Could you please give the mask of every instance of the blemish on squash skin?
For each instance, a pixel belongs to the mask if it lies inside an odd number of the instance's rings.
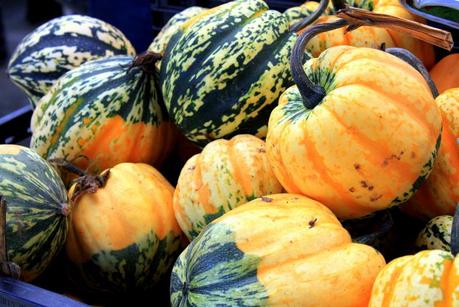
[[[382,197],[384,195],[381,194],[379,195],[378,195],[370,197],[370,201],[372,202],[376,201]]]
[[[360,170],[361,167],[360,164],[355,163],[354,166],[355,170]]]
[[[351,193],[355,192],[355,188],[354,187],[350,187],[349,190]]]
[[[268,202],[268,203],[272,202],[273,199],[271,198],[267,198],[269,197],[262,196],[261,199],[263,202]]]
[[[188,167],[187,170],[192,171],[197,167],[193,165],[193,166]]]
[[[258,148],[257,151],[259,153],[266,153],[266,150],[263,148]]]
[[[317,218],[314,219],[310,221],[309,221],[308,225],[309,223],[309,228],[313,228],[315,225],[317,221]]]

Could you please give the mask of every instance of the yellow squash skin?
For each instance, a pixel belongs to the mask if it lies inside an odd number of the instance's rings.
[[[407,204],[405,209],[412,214],[424,218],[432,218],[440,215],[449,214],[453,214],[459,199],[459,144],[457,140],[459,137],[459,88],[447,90],[436,98],[436,102],[441,111],[443,119],[443,124],[442,137],[440,149],[432,171],[430,175],[420,189]]]
[[[459,260],[449,252],[438,250],[430,250],[428,251],[422,251],[412,256],[405,256],[391,261],[378,275],[373,287],[369,307],[431,306],[440,307],[450,307],[459,305]]]
[[[174,189],[164,177],[152,167],[146,164],[138,163],[121,163],[110,169],[109,176],[104,187],[100,188],[94,193],[86,193],[77,198],[73,204],[71,225],[66,246],[67,256],[77,269],[79,274],[89,289],[103,292],[120,293],[149,289],[168,271],[174,260],[174,255],[178,250],[180,245],[181,231],[175,219],[172,204],[172,200]],[[69,190],[69,198],[73,198],[75,185]]]
[[[178,223],[188,238],[192,239],[197,236],[206,225],[214,219],[222,215],[226,212],[255,198],[268,194],[279,193],[283,190],[272,170],[266,155],[265,142],[253,135],[238,135],[229,140],[220,139],[212,142],[205,146],[201,154],[194,155],[184,166],[179,177],[177,186],[174,195],[174,209]]]
[[[256,199],[227,213],[209,225],[180,256],[175,265],[172,273],[171,294],[172,306],[348,306],[367,306],[372,286],[377,274],[386,265],[382,255],[370,246],[353,243],[350,236],[330,210],[318,202],[303,196],[291,194],[276,194]],[[231,252],[227,254],[220,253],[220,248]],[[189,287],[185,288],[182,282],[186,282]],[[199,287],[210,290],[199,291]]]
[[[381,44],[385,43],[386,47],[398,47],[406,49],[410,51],[418,57],[428,69],[435,64],[435,56],[433,46],[416,39],[409,35],[392,30],[382,28],[363,26],[353,31],[345,33],[345,28],[342,28],[320,34],[311,39],[306,49],[315,57],[319,56],[321,52],[331,47],[341,45],[349,45],[357,47],[363,47],[380,48]],[[346,0],[348,5],[372,11],[376,13],[389,15],[423,23],[423,19],[411,14],[400,4],[398,0]],[[317,3],[308,1],[300,7],[291,9],[292,13],[296,10],[300,9],[304,15],[308,15],[317,8]],[[330,2],[330,8],[326,11],[325,15],[320,17],[315,24],[326,23],[334,21],[338,17],[332,16],[334,13]],[[296,14],[291,16],[295,19],[301,17]],[[288,19],[290,14],[286,13]]]
[[[279,105],[271,112],[267,140],[267,154],[277,178],[289,193],[299,193],[317,200],[327,206],[341,219],[356,218],[406,201],[430,172],[439,145],[441,126],[441,114],[423,77],[410,65],[391,55],[376,49],[339,46],[328,49],[317,58],[309,60],[306,64],[306,72],[313,82],[324,87],[327,96],[314,108],[307,110],[296,86],[289,88],[280,98]]]

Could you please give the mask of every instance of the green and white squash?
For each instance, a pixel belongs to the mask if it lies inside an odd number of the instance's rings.
[[[451,237],[451,232],[453,220],[453,216],[449,215],[441,215],[443,216],[438,216],[430,220],[425,227],[420,233],[416,241],[416,244],[419,248],[432,250],[435,249],[439,249],[447,251],[451,251],[451,245],[450,247]]]
[[[66,190],[62,181],[54,168],[33,151],[27,148],[16,145],[0,145],[0,194],[6,203],[7,207],[6,224],[6,233],[7,253],[9,260],[21,267],[21,278],[26,281],[31,281],[41,274],[63,246],[66,240],[69,224],[69,209]]]
[[[265,2],[260,0],[240,0],[230,2],[209,10],[183,24],[177,33],[172,37],[162,60],[160,75],[160,79],[166,107],[173,121],[191,141],[203,145],[215,139],[231,137],[238,134],[252,134],[262,138],[266,135],[268,117],[280,94],[293,83],[290,73],[289,60],[292,48],[296,40],[297,35],[289,29],[289,22],[283,14],[269,9]]]
[[[167,155],[172,145],[174,132],[169,122],[165,121],[160,105],[154,76],[139,67],[131,67],[133,58],[129,56],[115,56],[86,63],[62,76],[48,94],[42,98],[32,117],[32,126],[33,134],[30,146],[46,159],[64,159],[91,173],[98,173],[121,162],[142,162],[158,166]],[[63,181],[68,184],[68,177]]]
[[[9,62],[8,69],[9,78],[26,93],[34,107],[39,99],[45,95],[58,78],[68,71],[88,61],[115,55],[135,55],[135,50],[123,33],[108,23],[88,16],[76,15],[69,15],[54,19],[42,25],[25,37],[17,47]]]

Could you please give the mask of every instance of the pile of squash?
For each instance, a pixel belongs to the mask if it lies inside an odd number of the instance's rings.
[[[454,261],[459,249],[459,99],[459,56],[451,53],[436,64],[433,46],[414,33],[437,35],[439,30],[421,26],[422,20],[407,12],[396,0],[361,0],[309,2],[281,13],[270,9],[263,0],[235,0],[211,9],[192,7],[172,17],[145,53],[137,54],[128,39],[116,28],[98,19],[77,15],[60,17],[42,25],[23,39],[10,60],[8,71],[12,81],[25,90],[34,108],[30,148],[14,145],[0,145],[0,228],[0,273],[33,282],[59,259],[63,268],[58,278],[68,280],[74,294],[95,303],[144,301],[166,294],[168,304],[182,306],[459,306],[459,262]],[[427,227],[411,238],[393,223],[399,216]],[[411,26],[411,32],[381,26],[378,18]],[[408,247],[389,254],[388,245]],[[447,32],[440,43],[452,45]]]

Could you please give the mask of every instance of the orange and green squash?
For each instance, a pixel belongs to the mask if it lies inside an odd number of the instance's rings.
[[[173,201],[176,218],[184,233],[191,239],[195,238],[206,225],[226,212],[253,199],[264,195],[282,192],[282,187],[276,178],[267,159],[264,141],[252,135],[238,135],[229,140],[220,139],[207,144],[201,153],[193,156],[184,166],[180,174],[174,195]]]
[[[71,278],[84,285],[89,292],[114,295],[143,294],[151,290],[168,271],[172,265],[180,247],[181,233],[173,212],[172,201],[174,189],[164,177],[150,165],[139,163],[122,163],[105,171],[98,176],[81,177],[70,189],[69,194],[73,207],[71,224],[68,239],[66,243],[66,252],[71,264]]]
[[[326,25],[317,25],[304,32],[295,45],[292,58],[292,74],[298,86],[293,86],[283,93],[277,106],[271,114],[266,142],[268,157],[277,178],[289,193],[299,193],[317,200],[330,208],[341,219],[356,218],[406,201],[419,187],[430,172],[440,143],[441,117],[428,84],[417,70],[401,59],[377,49],[340,46],[329,48],[318,57],[310,60],[305,65],[306,72],[302,65],[303,49],[311,37],[318,33],[347,25],[347,21],[342,20]]]
[[[445,57],[438,62],[430,71],[431,76],[435,83],[440,93],[452,88],[459,88],[459,53],[451,54]]]
[[[447,90],[440,95],[435,100],[441,112],[443,120],[443,124],[441,144],[437,158],[434,164],[432,172],[420,189],[408,202],[404,207],[404,210],[411,214],[424,219],[430,219],[438,215],[453,214],[457,203],[459,203],[459,144],[457,141],[459,137],[459,88]]]
[[[258,198],[228,212],[208,225],[200,234],[180,255],[173,268],[170,289],[172,306],[334,306],[339,302],[341,306],[367,306],[374,279],[385,264],[383,256],[370,246],[352,242],[351,237],[330,210],[318,202],[303,196],[290,194],[275,194]]]

